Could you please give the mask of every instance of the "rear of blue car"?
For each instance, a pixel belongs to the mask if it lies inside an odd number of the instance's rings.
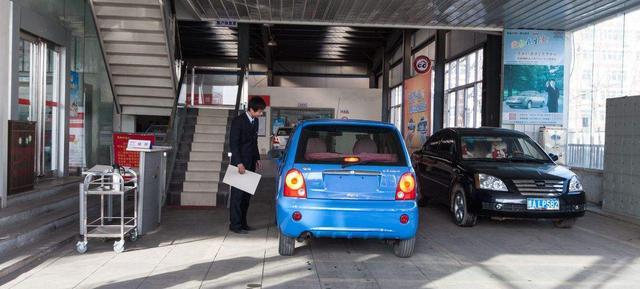
[[[280,255],[293,255],[296,239],[305,237],[356,238],[393,240],[395,254],[401,257],[409,257],[413,251],[418,223],[418,211],[416,203],[416,182],[408,154],[399,131],[392,125],[378,122],[364,121],[322,120],[306,122],[298,126],[280,163],[277,200],[277,220],[280,231]]]

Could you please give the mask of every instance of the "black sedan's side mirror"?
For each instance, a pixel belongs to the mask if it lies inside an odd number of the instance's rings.
[[[558,161],[559,157],[556,155],[552,153],[549,153],[549,157],[555,162],[556,161]]]
[[[274,150],[270,150],[267,154],[270,159],[280,159],[283,157],[284,153],[285,152],[281,149],[272,149]]]

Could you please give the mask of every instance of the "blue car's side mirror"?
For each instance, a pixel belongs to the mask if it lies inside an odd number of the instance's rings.
[[[555,162],[556,161],[558,161],[559,157],[556,155],[552,153],[549,153],[549,157]]]

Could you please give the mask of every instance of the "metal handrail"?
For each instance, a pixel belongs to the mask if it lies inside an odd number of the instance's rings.
[[[94,4],[92,0],[89,1],[92,16],[97,38],[98,38],[98,42],[103,56],[103,60],[105,68],[112,91],[112,95],[117,114],[121,114],[121,108],[118,99],[117,93],[113,79],[112,73],[107,59],[107,54],[104,45],[103,40],[99,26]]]

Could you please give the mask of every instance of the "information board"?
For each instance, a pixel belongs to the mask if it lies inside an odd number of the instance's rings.
[[[151,134],[127,133],[114,133],[113,138],[114,160],[117,165],[125,167],[138,168],[139,166],[139,152],[131,151],[127,151],[128,143],[130,139],[141,140],[147,140],[151,141],[152,147],[155,143],[155,135]]]

